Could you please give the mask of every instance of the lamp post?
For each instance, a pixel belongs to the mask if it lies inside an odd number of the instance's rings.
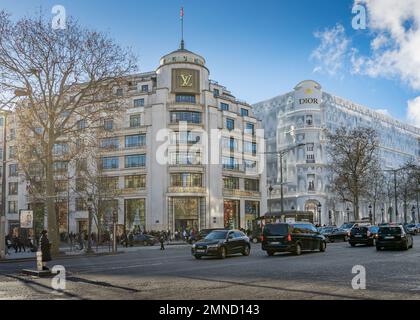
[[[348,206],[346,210],[347,212],[347,222],[350,222],[350,209]]]
[[[86,253],[93,253],[92,248],[92,236],[91,238],[92,230],[92,213],[93,209],[92,207],[93,203],[92,198],[89,197],[87,201],[88,211],[88,242],[87,246]]]
[[[321,211],[322,205],[320,203],[317,205],[318,213],[318,222],[320,226],[322,226]]]
[[[371,225],[373,222],[372,207],[372,206],[370,203],[368,209],[369,207],[369,218]]]
[[[283,217],[284,213],[284,200],[283,183],[284,185],[283,176],[283,157],[291,151],[299,147],[301,147],[307,145],[303,143],[288,148],[284,150],[273,152],[267,152],[263,154],[276,154],[278,157],[280,176],[280,181],[281,205],[281,214]]]
[[[385,210],[382,206],[381,213],[381,222],[384,223],[384,212]]]
[[[269,211],[271,217],[272,214],[272,193],[274,189],[273,189],[272,185],[270,185],[268,190],[269,192],[269,202],[270,200]]]

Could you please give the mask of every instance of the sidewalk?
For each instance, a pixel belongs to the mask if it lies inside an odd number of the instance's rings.
[[[15,249],[10,249],[8,255],[6,255],[6,261],[29,260],[36,259],[36,252],[31,252],[27,250],[26,252],[15,253]],[[80,256],[87,255],[85,251],[87,249],[79,250],[74,247],[72,251],[70,246],[66,245],[60,247],[60,257],[65,257]],[[117,246],[117,253],[134,252],[139,250],[150,249],[159,249],[161,245],[157,244],[153,246],[135,246],[131,247]],[[93,253],[88,256],[112,254],[112,249],[107,245],[103,245],[98,247],[98,251],[96,246],[92,246]],[[165,246],[177,246],[188,245],[188,243],[181,241],[173,241],[169,243],[165,243]]]

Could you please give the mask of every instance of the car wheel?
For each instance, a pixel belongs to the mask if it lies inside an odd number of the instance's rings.
[[[220,251],[220,255],[218,256],[222,259],[225,259],[227,254],[226,249],[225,247],[221,247]]]
[[[299,243],[297,243],[295,249],[294,254],[298,256],[301,255],[302,251],[301,246]]]
[[[250,247],[248,246],[247,245],[244,249],[242,254],[245,256],[249,256],[250,254]]]
[[[200,260],[202,257],[203,256],[195,255],[194,254],[195,259]]]
[[[258,243],[258,239],[257,238],[253,238],[252,241],[255,245],[256,244]]]
[[[267,255],[269,256],[273,256],[275,252],[273,251],[267,251]]]
[[[322,241],[320,244],[319,252],[320,251],[321,252],[325,252],[326,250],[326,243]]]

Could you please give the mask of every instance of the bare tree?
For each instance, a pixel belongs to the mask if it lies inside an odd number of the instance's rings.
[[[384,200],[386,195],[385,190],[385,176],[383,172],[379,166],[373,169],[369,174],[367,196],[373,206],[372,205],[373,213],[373,221],[376,222],[377,213],[377,207],[379,202]]]
[[[404,221],[406,224],[408,221],[408,216],[407,216],[410,205],[416,198],[417,181],[416,176],[416,165],[414,161],[410,161],[405,164],[405,169],[398,172],[397,179],[397,191],[398,197],[402,202],[403,205]]]
[[[334,132],[327,134],[329,142],[327,151],[330,159],[330,163],[329,167],[332,175],[332,186],[342,200],[353,203],[355,219],[360,219],[360,215],[359,211],[361,198],[366,195],[369,189],[370,178],[375,170],[379,167],[377,155],[378,142],[376,133],[373,129],[367,128],[356,128],[349,131],[343,127]]]
[[[68,143],[68,150],[77,150],[80,130],[100,125],[103,118],[119,111],[121,107],[121,99],[115,94],[116,88],[121,87],[126,76],[136,70],[135,59],[127,49],[122,48],[105,34],[83,28],[72,18],[67,19],[66,30],[53,30],[49,20],[44,15],[37,18],[23,18],[14,23],[6,12],[0,12],[0,92],[4,92],[4,97],[10,97],[18,89],[25,92],[26,97],[24,102],[14,106],[17,114],[19,131],[19,158],[23,170],[27,173],[31,163],[37,162],[43,169],[45,185],[44,199],[48,218],[48,229],[52,243],[52,253],[57,254],[59,249],[58,232],[55,205],[56,194],[54,188],[54,162],[56,158],[53,151],[57,143]],[[65,160],[70,161],[73,155],[70,151]]]

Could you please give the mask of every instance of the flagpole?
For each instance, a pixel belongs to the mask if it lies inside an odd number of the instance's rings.
[[[184,9],[185,8],[181,7],[181,49],[184,49]]]

